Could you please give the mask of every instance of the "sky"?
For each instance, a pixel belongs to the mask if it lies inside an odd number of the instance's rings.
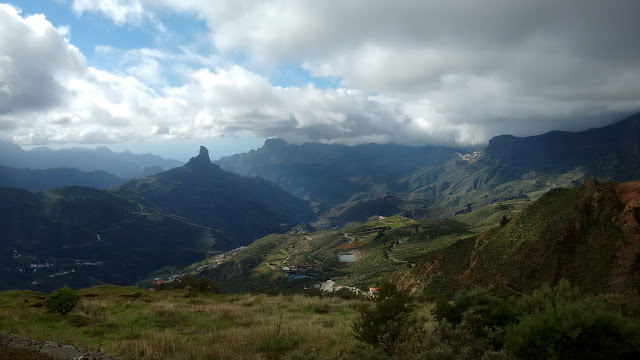
[[[0,139],[28,147],[106,146],[117,149],[154,153],[183,160],[203,143],[215,157],[258,148],[266,138],[279,137],[292,143],[311,142],[354,144],[375,142],[414,145],[481,146],[495,135],[530,136],[554,130],[576,131],[607,125],[640,110],[640,21],[640,2],[633,0],[537,0],[434,1],[426,0],[215,0],[23,0],[0,4]]]

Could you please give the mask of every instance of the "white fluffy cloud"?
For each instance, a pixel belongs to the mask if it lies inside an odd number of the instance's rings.
[[[640,5],[630,1],[558,1],[516,2],[509,0],[453,1],[277,0],[271,1],[111,0],[73,0],[72,7],[77,14],[95,11],[117,23],[139,25],[159,12],[176,11],[206,20],[215,53],[204,56],[191,53],[169,54],[153,49],[121,50],[102,47],[103,54],[115,56],[122,70],[114,74],[87,66],[83,56],[67,41],[64,29],[56,29],[42,16],[22,17],[13,7],[2,5],[0,15],[0,131],[21,143],[77,142],[113,142],[149,138],[183,138],[228,135],[278,136],[292,141],[320,141],[350,143],[388,141],[417,144],[480,144],[497,134],[529,135],[555,129],[580,129],[603,124],[640,107],[640,49],[635,43],[640,31],[635,15],[640,11]],[[340,79],[340,89],[322,89],[312,86],[275,87],[256,70],[285,63],[296,63],[315,75]],[[246,66],[230,64],[231,53],[247,55]],[[166,81],[167,63],[182,83]]]

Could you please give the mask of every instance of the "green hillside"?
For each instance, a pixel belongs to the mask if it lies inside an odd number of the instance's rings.
[[[406,271],[413,262],[418,260],[421,255],[447,246],[471,234],[467,225],[454,220],[426,220],[416,221],[399,216],[394,216],[374,220],[363,225],[345,228],[339,231],[324,231],[306,234],[273,234],[256,241],[243,250],[232,255],[219,265],[206,261],[199,265],[195,265],[190,269],[199,269],[198,274],[212,278],[215,282],[232,291],[274,291],[295,292],[312,289],[314,285],[327,280],[334,280],[337,286],[343,285],[366,289],[398,272]],[[340,254],[352,254],[358,259],[354,262],[340,262]],[[286,271],[282,269],[294,265],[310,266],[303,271]]]
[[[594,292],[619,292],[639,290],[640,270],[640,246],[638,212],[640,196],[640,183],[599,183],[591,179],[585,185],[575,189],[556,189],[549,192],[501,227],[490,230],[480,235],[473,241],[466,241],[425,257],[404,279],[406,287],[418,286],[425,289],[436,288],[438,282],[460,286],[468,283],[488,287],[500,287],[508,291],[527,292],[545,283],[556,284],[562,279],[567,279],[582,289]],[[455,262],[459,265],[451,267]]]
[[[453,291],[471,285],[494,288],[516,293],[527,292],[546,283],[555,284],[566,278],[581,288],[596,292],[620,292],[638,289],[640,245],[637,235],[640,194],[637,183],[617,184],[609,183],[601,184],[591,179],[586,185],[573,189],[554,189],[534,202],[518,200],[502,202],[459,215],[455,219],[425,220],[416,221],[399,216],[377,218],[363,225],[353,226],[337,231],[322,231],[313,233],[270,235],[255,242],[243,250],[226,258],[219,264],[200,266],[201,273],[233,291],[299,291],[329,279],[334,280],[337,285],[353,286],[365,289],[390,276],[405,288],[417,293],[434,294]],[[292,265],[310,265],[304,273],[294,273],[282,270]],[[359,258],[355,262],[345,263],[338,260],[341,253],[348,253]],[[298,279],[293,275],[306,275]]]

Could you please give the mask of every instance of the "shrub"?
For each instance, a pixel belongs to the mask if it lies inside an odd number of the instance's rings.
[[[79,302],[80,301],[80,297],[77,292],[68,287],[64,287],[55,291],[45,299],[44,303],[47,308],[51,311],[60,313],[65,315],[74,309]]]
[[[443,300],[438,301],[432,312],[437,321],[441,321],[445,320],[455,325],[463,324],[473,332],[475,336],[487,336],[487,329],[503,328],[509,324],[517,321],[517,314],[511,306],[504,300],[491,294],[485,290],[479,289],[473,289],[456,293],[451,301]]]
[[[197,295],[201,293],[212,293],[217,294],[222,292],[220,288],[216,286],[210,278],[203,277],[197,278],[192,275],[184,275],[175,281],[171,283],[171,288],[175,290],[180,289],[184,289],[189,291],[190,295]]]
[[[378,294],[371,305],[360,308],[360,317],[354,321],[353,330],[356,338],[366,343],[376,346],[382,346],[384,351],[388,353],[392,352],[394,345],[398,339],[404,328],[408,327],[411,319],[410,315],[413,310],[412,299],[406,292],[398,290],[394,284],[387,282],[379,286],[379,290]]]
[[[559,303],[564,302],[575,302],[584,298],[578,288],[572,286],[566,279],[560,280],[556,286],[551,287],[547,284],[544,284],[529,295],[523,295],[518,302],[518,309],[524,313],[533,313],[538,312],[549,306],[554,306]]]
[[[501,228],[505,226],[509,223],[510,219],[505,215],[503,215],[500,221],[500,228]]]
[[[359,299],[362,297],[361,296],[347,289],[341,289],[333,292],[329,292],[327,296],[331,296],[346,300],[352,300]]]
[[[451,360],[514,360],[503,350],[496,349],[493,345],[495,337],[502,338],[504,334],[499,330],[488,332],[486,337],[476,337],[470,329],[464,326],[455,326],[447,321],[439,323],[434,327],[428,326],[425,320],[421,322],[416,322],[413,327],[402,333],[395,347],[394,359],[428,359]]]
[[[560,301],[554,305],[547,305],[541,311],[523,316],[520,322],[507,330],[505,345],[512,354],[523,360],[532,359],[625,359],[640,358],[640,323],[637,319],[626,318],[618,313],[606,310],[600,305],[594,302],[584,300],[579,302]]]

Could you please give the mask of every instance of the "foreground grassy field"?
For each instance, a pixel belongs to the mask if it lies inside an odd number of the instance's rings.
[[[351,325],[358,312],[356,308],[361,301],[300,296],[233,295],[204,295],[186,298],[187,293],[182,291],[150,292],[144,289],[133,287],[100,286],[79,291],[83,299],[74,311],[65,316],[48,312],[41,304],[46,294],[28,291],[11,291],[0,293],[0,330],[41,341],[54,341],[129,359],[257,359],[313,353],[332,358],[347,357],[358,345],[351,332]]]

